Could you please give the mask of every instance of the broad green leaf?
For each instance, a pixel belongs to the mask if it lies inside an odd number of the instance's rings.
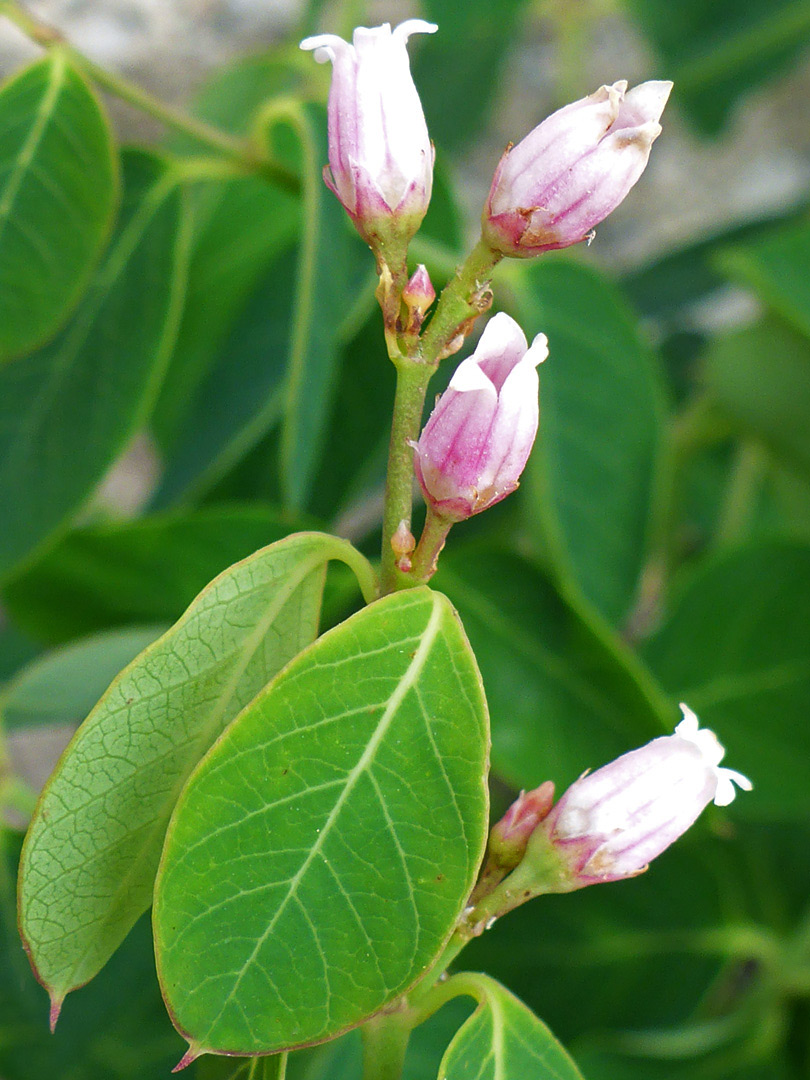
[[[582,1076],[575,1064],[544,1023],[522,1002],[492,978],[482,974],[465,974],[457,977],[460,986],[479,1001],[478,1008],[459,1030],[450,1044],[439,1069],[439,1080],[582,1080]]]
[[[117,194],[117,168],[109,125],[97,98],[59,49],[0,87],[0,361],[19,355],[41,344],[59,329],[84,289],[109,232]]]
[[[715,0],[711,4],[700,0],[680,0],[676,5],[664,0],[625,0],[625,4],[658,49],[661,61],[656,77],[673,79],[677,88],[678,101],[702,133],[715,134],[724,123],[739,97],[755,87],[771,79],[800,54],[810,40],[810,10],[804,0]]]
[[[369,254],[352,230],[342,206],[322,182],[322,169],[327,159],[325,119],[321,109],[292,111],[289,121],[300,144],[304,174],[303,212],[304,226],[296,271],[293,319],[291,327],[284,417],[281,439],[281,486],[285,505],[294,510],[304,509],[310,502],[317,465],[325,448],[326,426],[337,380],[337,364],[341,323],[359,295],[369,310],[374,297],[363,288],[369,273]]]
[[[7,585],[3,593],[3,603],[17,624],[42,642],[57,643],[102,630],[138,622],[173,622],[212,578],[236,561],[310,523],[297,522],[267,506],[236,504],[208,507],[197,511],[162,513],[131,522],[90,525],[70,532],[51,550]]]
[[[0,367],[0,504],[14,511],[0,532],[0,578],[42,544],[82,507],[114,460],[146,418],[159,385],[177,325],[183,294],[187,240],[183,200],[165,163],[147,153],[133,152],[125,160],[125,200],[118,232],[79,309],[60,335],[36,354]]]
[[[542,331],[548,334],[550,354],[540,373],[541,430],[524,479],[528,496],[525,503],[530,525],[539,532],[551,563],[565,585],[580,592],[610,623],[622,623],[635,597],[639,575],[645,560],[662,434],[663,396],[661,373],[617,291],[599,273],[580,264],[558,258],[540,261],[516,281],[516,304],[529,335]]]
[[[78,722],[84,719],[117,674],[141,652],[166,630],[165,625],[114,630],[91,637],[54,651],[29,663],[0,694],[0,721],[10,730],[48,724]]]
[[[810,791],[804,771],[796,765],[810,757],[810,728],[807,723],[810,691],[810,545],[785,540],[758,544],[717,556],[697,570],[685,584],[663,625],[644,647],[644,655],[665,688],[696,711],[704,724],[716,731],[727,752],[727,764],[750,776],[754,784],[754,792],[742,794],[729,811],[735,816],[774,820],[805,818],[810,808]]]
[[[800,470],[806,477],[810,474],[810,340],[779,319],[770,317],[757,324],[716,339],[711,343],[703,362],[703,380],[717,404],[747,435],[759,438],[784,463]]]
[[[316,637],[326,563],[331,558],[349,562],[370,589],[366,562],[345,542],[317,533],[300,533],[267,547],[222,573],[197,598],[176,625],[141,654],[122,672],[78,731],[43,792],[26,840],[21,869],[20,926],[33,966],[57,1006],[69,991],[93,978],[150,902],[152,885],[168,818],[188,773],[235,714],[296,654]]]
[[[156,979],[148,920],[142,919],[99,979],[69,1000],[54,1035],[48,1031],[48,996],[36,981],[25,958],[17,932],[15,905],[17,860],[22,837],[0,830],[0,1029],[0,1075],[5,1080],[39,1080],[48,1076],[65,1080],[160,1080],[166,1076],[183,1048],[167,1017]]]
[[[195,393],[218,359],[234,323],[271,263],[293,240],[300,226],[298,199],[258,176],[246,176],[195,183],[193,189],[193,231],[187,299],[171,364],[155,410],[153,426],[162,448],[169,450],[193,422]],[[274,96],[292,94],[301,78],[296,73],[295,59],[273,54],[241,58],[230,66],[216,70],[191,108],[195,115],[221,129],[237,135],[248,135],[258,111]],[[171,147],[177,153],[200,153],[199,145],[187,137],[173,137]]]
[[[787,320],[805,336],[810,336],[810,285],[806,271],[810,254],[810,224],[806,219],[798,223],[770,232],[759,240],[721,250],[715,261],[720,269],[745,285],[753,288],[768,307]]]
[[[442,554],[436,581],[458,608],[478,660],[487,690],[493,733],[493,768],[515,787],[533,788],[548,778],[561,785],[574,781],[586,768],[594,768],[661,733],[670,721],[670,709],[648,675],[622,644],[610,634],[601,636],[560,597],[545,574],[522,558],[484,544]]]
[[[412,984],[425,971],[451,933],[477,873],[486,835],[488,730],[486,707],[475,661],[453,609],[442,595],[423,588],[385,597],[317,640],[244,710],[193,773],[172,817],[155,890],[154,928],[160,978],[170,1012],[195,1054],[207,1051],[251,1053],[272,1051],[334,1036],[365,1019]]]

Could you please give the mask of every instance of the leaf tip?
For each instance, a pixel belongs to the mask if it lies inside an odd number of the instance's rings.
[[[171,1071],[173,1074],[181,1071],[190,1065],[200,1056],[205,1052],[201,1049],[190,1045],[188,1049],[176,1066]]]
[[[49,1025],[51,1034],[54,1034],[64,1001],[64,995],[58,996],[52,992],[50,996]]]

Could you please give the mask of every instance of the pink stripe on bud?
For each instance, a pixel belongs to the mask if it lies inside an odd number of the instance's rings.
[[[627,82],[622,80],[555,112],[514,147],[507,150],[497,168],[483,216],[483,236],[494,250],[513,256],[529,257],[547,250],[566,247],[587,238],[593,229],[621,203],[645,169],[652,144],[662,130],[659,121],[673,84],[667,81],[649,81],[627,91]]]
[[[539,415],[537,366],[549,353],[545,335],[538,335],[530,348],[518,324],[503,312],[491,318],[473,355],[459,365],[445,393],[441,396],[416,445],[415,470],[426,501],[439,517],[457,522],[481,512],[516,489],[536,436]]]

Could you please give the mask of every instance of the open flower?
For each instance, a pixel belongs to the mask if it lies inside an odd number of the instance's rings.
[[[683,718],[671,736],[657,738],[594,772],[585,774],[570,786],[532,836],[525,861],[529,866],[534,858],[547,870],[550,859],[557,862],[558,887],[550,891],[567,891],[598,882],[607,882],[637,875],[693,824],[710,801],[725,806],[735,798],[735,785],[751,791],[751,782],[744,775],[720,765],[725,752],[712,730],[700,728],[696,715],[682,704]]]
[[[437,515],[449,521],[462,521],[496,503],[516,489],[536,436],[539,416],[537,366],[548,354],[547,337],[540,333],[530,348],[517,322],[501,312],[490,320],[473,355],[460,364],[440,399],[415,446],[415,471],[426,501]]]
[[[406,43],[412,33],[434,33],[437,26],[414,18],[391,30],[390,25],[355,29],[352,45],[335,35],[320,35],[302,40],[300,48],[314,51],[317,62],[332,61],[333,72],[328,105],[329,167],[324,174],[327,184],[340,200],[365,240],[375,249],[395,236],[410,238],[418,228],[430,202],[434,156],[421,104],[411,75]]]
[[[530,257],[546,250],[565,247],[582,240],[623,201],[646,167],[652,143],[662,131],[659,121],[673,84],[667,81],[648,81],[628,91],[623,79],[555,112],[504,155],[496,171],[483,216],[483,236],[493,249],[506,255]]]

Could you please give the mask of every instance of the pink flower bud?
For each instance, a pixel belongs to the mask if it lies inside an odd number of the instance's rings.
[[[523,857],[530,838],[538,825],[550,812],[554,798],[554,783],[548,780],[539,787],[527,793],[522,791],[503,816],[492,828],[489,841],[489,860],[499,867],[510,869],[517,865]]]
[[[567,891],[598,882],[606,882],[636,876],[694,823],[709,802],[724,806],[735,798],[734,784],[747,791],[753,787],[744,775],[718,765],[726,752],[711,729],[700,729],[696,715],[682,704],[683,720],[677,725],[674,735],[657,738],[644,746],[626,754],[593,773],[587,773],[569,787],[532,837],[524,865],[530,865],[533,858],[547,867],[550,854],[559,860],[558,888],[551,891]]]
[[[410,33],[433,33],[438,27],[415,18],[399,25],[393,32],[387,23],[377,28],[355,28],[352,45],[334,35],[311,36],[300,43],[303,50],[314,50],[317,62],[332,61],[333,73],[328,103],[329,165],[324,174],[325,181],[349,213],[361,235],[375,250],[395,236],[408,240],[416,232],[427,209],[431,195],[434,154],[418,94],[411,76],[406,45]]]
[[[659,120],[672,87],[671,81],[649,81],[626,92],[627,82],[623,80],[556,111],[513,148],[507,150],[497,168],[483,216],[483,235],[493,249],[507,255],[527,257],[580,242],[622,202],[647,165],[652,143],[661,132]]]
[[[538,378],[536,366],[548,356],[547,337],[538,334],[530,348],[517,322],[502,312],[491,318],[473,355],[460,363],[445,393],[441,396],[416,445],[415,471],[426,500],[436,514],[450,521],[461,521],[486,509],[516,489],[533,444],[538,426]]]

